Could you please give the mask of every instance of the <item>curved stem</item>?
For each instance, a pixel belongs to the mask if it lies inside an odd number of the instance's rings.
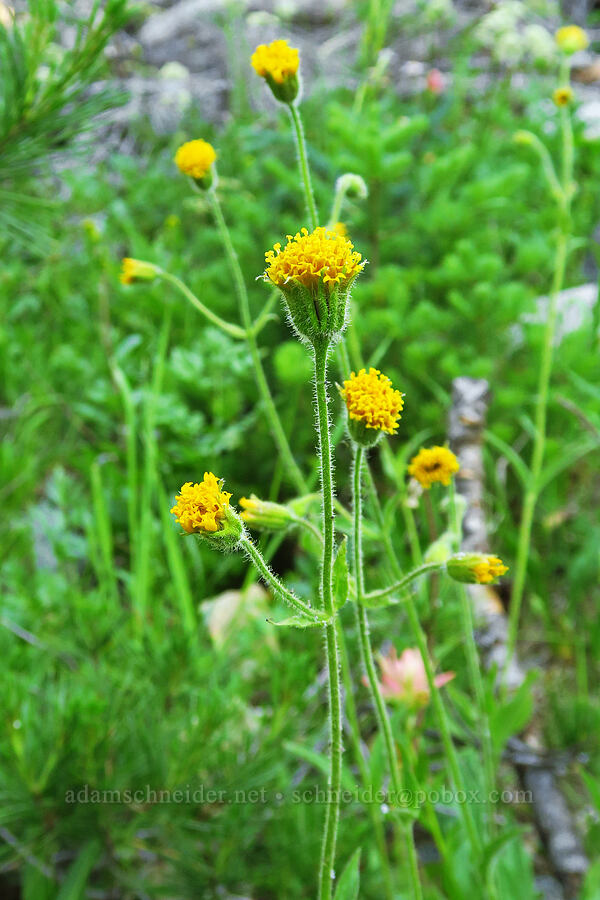
[[[238,326],[223,319],[212,311],[202,303],[190,289],[180,279],[168,272],[161,270],[157,270],[158,277],[176,287],[202,315],[215,325],[232,337],[238,339],[246,340],[247,336],[246,331]]]
[[[330,900],[332,895],[341,785],[342,749],[341,691],[339,673],[339,654],[335,623],[326,626],[326,650],[328,671],[329,703],[330,763],[326,813],[320,867],[318,893],[319,900]],[[323,551],[321,569],[321,595],[324,611],[329,616],[335,616],[332,585],[334,535],[333,476],[329,425],[327,387],[327,361],[330,342],[314,343],[315,387],[322,495]]]
[[[274,403],[261,360],[251,315],[248,296],[244,279],[236,252],[215,191],[211,190],[208,195],[212,210],[229,263],[234,280],[240,308],[240,312],[245,331],[245,337],[252,359],[257,386],[260,394],[271,433],[283,462],[289,478],[299,492],[304,493],[308,490],[305,480],[294,458]]]
[[[298,109],[296,105],[293,103],[288,106],[294,129],[298,154],[299,165],[304,189],[306,203],[312,231],[318,226],[318,218],[308,163],[306,145],[302,123]]]
[[[354,528],[354,571],[356,583],[357,603],[355,607],[362,659],[367,676],[380,732],[384,740],[396,803],[398,803],[401,795],[402,785],[396,750],[389,718],[379,685],[369,634],[369,627],[366,609],[361,604],[364,594],[364,576],[362,558],[361,472],[364,453],[363,448],[355,445],[355,454],[353,480]],[[401,822],[408,853],[410,877],[414,900],[420,900],[422,894],[418,870],[418,864],[411,821]]]
[[[444,564],[438,563],[427,563],[413,570],[397,582],[389,587],[363,594],[364,599],[368,601],[381,599],[406,587],[412,582],[423,575],[439,571],[444,568]]]
[[[247,554],[266,584],[270,586],[274,592],[297,612],[302,615],[314,619],[318,615],[322,618],[322,614],[318,614],[317,611],[301,600],[285,587],[282,582],[278,579],[268,566],[259,550],[249,537],[243,536],[240,541],[239,547]]]

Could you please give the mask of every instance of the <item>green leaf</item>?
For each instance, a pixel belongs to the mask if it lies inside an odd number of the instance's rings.
[[[485,875],[487,880],[490,867],[497,858],[505,846],[511,841],[521,836],[524,830],[522,827],[514,827],[508,829],[496,838],[487,844],[483,849],[482,864]]]
[[[283,747],[285,751],[309,763],[320,772],[327,776],[329,773],[330,762],[329,757],[326,753],[320,753],[309,748],[295,741],[283,741]],[[342,786],[344,790],[353,793],[359,788],[357,784],[348,768],[344,765],[342,769]]]
[[[523,729],[530,719],[533,712],[534,704],[532,693],[532,686],[539,674],[535,671],[531,671],[527,675],[523,683],[507,702],[497,705],[493,710],[490,716],[490,729],[495,753],[499,755],[510,737]]]
[[[360,883],[360,873],[359,869],[361,849],[356,850],[347,864],[338,882],[334,897],[334,900],[358,900]]]
[[[333,587],[334,605],[336,610],[341,609],[347,601],[349,596],[349,573],[347,561],[347,550],[348,538],[344,537],[338,548],[333,566]]]
[[[300,615],[295,615],[278,622],[267,617],[267,622],[272,625],[279,627],[311,628],[312,627],[322,627],[326,624],[328,620],[323,618],[322,614],[315,612],[315,619]]]
[[[506,442],[490,431],[485,430],[484,435],[484,440],[503,454],[512,465],[523,486],[527,487],[531,478],[531,474],[526,464],[514,449]]]
[[[84,896],[88,878],[102,851],[101,843],[95,839],[90,841],[84,846],[76,860],[70,867],[56,900],[81,900]]]

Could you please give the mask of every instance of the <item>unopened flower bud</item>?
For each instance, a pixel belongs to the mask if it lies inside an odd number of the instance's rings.
[[[122,262],[120,278],[121,283],[127,285],[140,281],[152,281],[158,276],[160,269],[156,266],[147,262],[130,258],[124,258]]]
[[[251,528],[259,530],[280,531],[284,530],[297,519],[287,506],[273,502],[262,500],[252,493],[249,498],[242,497],[239,502],[242,508],[241,519]]]
[[[460,553],[453,556],[446,562],[447,573],[455,580],[464,583],[477,584],[487,584],[493,582],[507,572],[508,568],[499,557],[483,554],[475,554]]]
[[[574,97],[574,93],[571,87],[567,86],[563,86],[554,90],[553,95],[553,101],[557,107],[561,107],[568,106],[572,101]]]

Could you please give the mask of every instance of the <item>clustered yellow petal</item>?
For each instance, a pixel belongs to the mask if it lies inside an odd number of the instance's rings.
[[[252,65],[259,76],[272,78],[276,83],[281,84],[288,78],[296,74],[299,66],[299,51],[289,46],[286,40],[281,39],[274,41],[267,45],[262,44],[257,47],[251,58]]]
[[[473,566],[473,571],[478,584],[485,584],[493,582],[496,578],[500,577],[508,571],[508,568],[499,557],[490,556],[485,560]]]
[[[566,53],[571,54],[586,49],[589,44],[589,39],[587,33],[580,27],[576,25],[568,25],[562,27],[555,32],[555,40],[558,47]]]
[[[553,100],[556,106],[560,107],[569,105],[569,103],[573,100],[574,94],[573,90],[567,86],[561,87],[554,90],[553,95]]]
[[[205,472],[201,484],[188,482],[184,484],[176,498],[176,505],[170,510],[187,533],[214,533],[220,529],[220,524],[225,517],[231,494],[222,490],[223,481],[219,479],[211,472]]]
[[[420,483],[423,488],[429,489],[434,482],[439,482],[447,487],[450,483],[450,479],[460,468],[457,457],[447,447],[439,446],[434,446],[430,448],[422,448],[412,460],[408,468],[408,473]]]
[[[336,285],[344,286],[362,270],[365,264],[360,253],[354,250],[354,246],[345,236],[321,226],[310,233],[304,227],[293,236],[287,235],[287,245],[282,249],[281,243],[276,243],[273,250],[267,251],[265,258],[267,264],[265,276],[279,288],[291,281],[297,281],[310,290],[318,291],[319,285],[324,284],[333,289]]]
[[[350,378],[343,383],[343,388],[340,392],[345,402],[350,419],[362,422],[367,428],[380,430],[394,435],[398,428],[398,422],[403,405],[403,396],[401,392],[393,388],[390,379],[378,370],[371,367],[368,372],[363,368],[356,375],[353,371]]]
[[[197,139],[185,143],[178,148],[174,160],[177,166],[182,173],[196,179],[202,179],[209,171],[216,159],[216,153],[211,144],[201,139]]]

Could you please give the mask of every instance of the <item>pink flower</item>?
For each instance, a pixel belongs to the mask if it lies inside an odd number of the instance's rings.
[[[426,78],[427,89],[432,93],[437,95],[442,94],[445,90],[446,84],[444,76],[439,70],[434,68],[428,71]]]
[[[406,648],[398,659],[396,650],[393,646],[387,655],[379,655],[378,660],[381,670],[381,690],[384,697],[390,700],[399,700],[411,706],[421,707],[428,704],[430,693],[423,660],[417,648]],[[437,687],[443,686],[455,677],[455,672],[445,672],[435,677],[434,682]]]

